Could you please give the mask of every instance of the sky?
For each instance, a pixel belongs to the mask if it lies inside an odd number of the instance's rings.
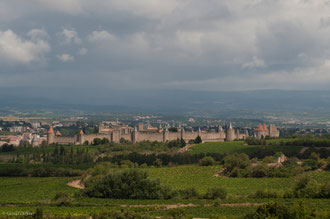
[[[125,91],[168,89],[215,91],[225,91],[269,89],[305,90],[330,88],[330,0],[159,0],[28,0],[0,0],[0,87],[88,88],[91,92],[97,88]]]

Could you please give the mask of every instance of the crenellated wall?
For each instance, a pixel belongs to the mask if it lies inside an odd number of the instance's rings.
[[[220,128],[219,127],[217,131],[213,132],[197,131],[199,132],[187,132],[183,129],[181,129],[177,132],[170,132],[166,130],[155,132],[157,131],[141,131],[135,130],[130,127],[125,127],[121,128],[115,128],[110,132],[106,133],[88,134],[83,134],[82,130],[81,133],[75,136],[71,137],[63,137],[55,136],[52,134],[48,134],[48,143],[73,144],[82,144],[86,141],[91,144],[96,137],[101,139],[105,138],[112,142],[118,143],[122,138],[133,143],[137,142],[146,141],[151,141],[166,142],[175,140],[179,139],[183,139],[187,142],[196,139],[197,136],[200,136],[203,142],[225,141],[232,141],[236,139],[245,139],[249,134],[240,134],[236,133],[234,129],[230,127],[225,131]],[[272,132],[276,135],[275,131]]]
[[[76,136],[70,137],[66,137],[54,136],[54,143],[65,144],[75,144],[77,142],[77,138]]]
[[[163,135],[163,133],[153,132],[147,132],[141,131],[143,132],[138,132],[134,133],[136,137],[135,141],[137,142],[144,141],[154,141],[163,142],[164,133]]]

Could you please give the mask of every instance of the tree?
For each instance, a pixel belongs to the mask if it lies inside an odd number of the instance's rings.
[[[84,193],[90,197],[110,198],[121,199],[166,199],[170,198],[171,193],[169,188],[161,186],[161,183],[159,179],[149,179],[147,173],[143,171],[135,169],[131,169],[125,171],[112,173],[112,172],[105,175],[92,176],[86,181],[85,186]]]
[[[224,166],[227,170],[227,172],[230,172],[236,167],[240,169],[243,169],[249,166],[250,165],[250,161],[248,155],[244,154],[233,154],[226,156],[224,159]]]
[[[200,136],[198,135],[194,141],[195,144],[199,144],[202,143],[202,140]]]

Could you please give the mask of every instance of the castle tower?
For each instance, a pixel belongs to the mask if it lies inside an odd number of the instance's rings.
[[[38,147],[39,145],[39,141],[37,137],[37,135],[34,135],[31,143],[32,145],[32,147]]]
[[[138,131],[137,127],[135,127],[133,132],[132,135],[132,142],[135,143],[138,141]]]
[[[138,126],[137,130],[139,131],[143,131],[144,129],[144,124],[143,123],[139,123]]]
[[[158,132],[161,133],[163,130],[161,123],[158,128]]]
[[[50,126],[50,127],[47,134],[47,144],[49,145],[53,143],[54,143],[55,134],[52,126]]]
[[[235,130],[232,128],[232,124],[230,122],[229,126],[226,131],[226,141],[234,141],[236,138]]]
[[[223,130],[221,125],[218,125],[217,130],[218,133],[221,133]]]
[[[78,143],[81,145],[83,145],[85,141],[84,138],[85,140],[84,135],[84,134],[83,130],[80,130],[80,132],[78,136]]]
[[[261,139],[262,137],[266,138],[264,137],[268,136],[269,132],[268,134],[268,130],[265,123],[264,125],[259,124],[257,128],[254,131],[255,135],[257,139]]]
[[[184,136],[185,132],[184,127],[182,127],[181,130],[181,139],[184,139],[186,137]]]
[[[165,129],[163,132],[163,142],[167,142],[169,138],[169,131],[167,125]]]

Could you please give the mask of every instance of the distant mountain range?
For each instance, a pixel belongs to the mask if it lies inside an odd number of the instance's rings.
[[[267,115],[284,114],[288,113],[292,114],[309,115],[318,115],[330,118],[330,90],[297,91],[277,90],[230,91],[213,92],[203,91],[171,90],[155,90],[133,91],[102,89],[93,89],[83,88],[79,89],[59,88],[2,88],[0,90],[0,110],[3,111],[10,109],[27,110],[43,110],[60,111],[77,110],[87,112],[131,112],[185,114],[218,116],[223,117],[251,117],[256,118]]]

